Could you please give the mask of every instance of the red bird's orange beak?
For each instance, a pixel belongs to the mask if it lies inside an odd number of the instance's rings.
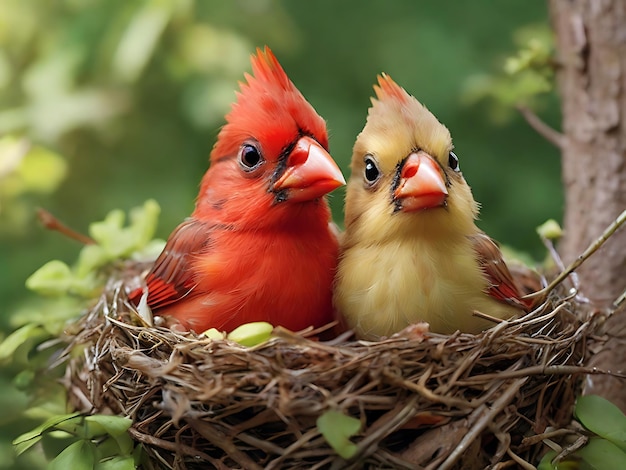
[[[300,138],[289,155],[287,161],[287,168],[278,180],[274,184],[272,189],[276,192],[288,189],[287,200],[296,202],[313,200],[322,196],[341,186],[347,184],[339,168],[328,152],[316,141],[310,137],[306,136]]]
[[[410,212],[444,206],[448,193],[442,171],[440,167],[434,159],[424,151],[410,154],[401,170],[400,183],[394,193],[394,198],[401,201],[401,210],[405,212]]]

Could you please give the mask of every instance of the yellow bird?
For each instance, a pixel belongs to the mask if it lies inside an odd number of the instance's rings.
[[[379,77],[365,127],[355,142],[351,165],[352,174],[347,186],[342,252],[335,281],[334,301],[338,313],[360,338],[375,339],[393,334],[413,323],[428,322],[432,332],[451,333],[457,330],[476,333],[495,324],[472,314],[476,311],[501,319],[508,318],[530,308],[530,303],[523,300],[495,242],[474,224],[479,210],[468,185],[462,176],[449,131],[436,117],[385,74]]]

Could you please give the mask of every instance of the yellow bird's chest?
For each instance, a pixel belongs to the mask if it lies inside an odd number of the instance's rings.
[[[413,323],[424,321],[429,323],[431,331],[441,333],[451,333],[457,330],[468,332],[478,332],[493,325],[472,315],[474,309],[497,317],[510,316],[508,307],[484,294],[488,283],[481,272],[469,242],[465,245],[431,245],[425,246],[418,241],[410,243],[390,243],[351,248],[345,252],[339,270],[337,286],[337,306],[348,322],[362,337],[373,338],[390,335]]]

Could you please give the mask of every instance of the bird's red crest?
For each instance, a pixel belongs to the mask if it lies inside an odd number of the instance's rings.
[[[391,77],[384,73],[378,76],[378,86],[374,84],[374,88],[377,98],[382,101],[389,99],[393,99],[403,103],[408,102],[412,97],[401,87],[391,79]]]
[[[264,51],[257,47],[256,55],[252,56],[251,60],[254,78],[247,76],[248,84],[252,80],[256,80],[260,82],[272,83],[280,86],[286,90],[296,89],[295,87],[286,74],[284,70],[271,50],[266,46]]]
[[[325,123],[291,81],[269,48],[262,50],[258,47],[256,53],[251,59],[253,75],[245,74],[246,83],[240,83],[240,90],[237,94],[237,100],[226,117],[227,124],[221,130],[211,156],[214,161],[236,153],[240,145],[247,139],[254,139],[260,143],[267,157],[280,154],[281,150],[290,143],[296,135],[303,133],[311,135],[328,150],[328,140]]]

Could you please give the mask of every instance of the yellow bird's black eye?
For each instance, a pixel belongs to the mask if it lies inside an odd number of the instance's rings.
[[[366,156],[364,160],[365,165],[364,174],[365,179],[368,185],[372,185],[377,182],[381,175],[380,171],[374,159],[370,156]]]
[[[458,157],[453,153],[455,152],[450,152],[449,155],[449,159],[448,163],[450,168],[455,171],[460,171],[459,161]]]

